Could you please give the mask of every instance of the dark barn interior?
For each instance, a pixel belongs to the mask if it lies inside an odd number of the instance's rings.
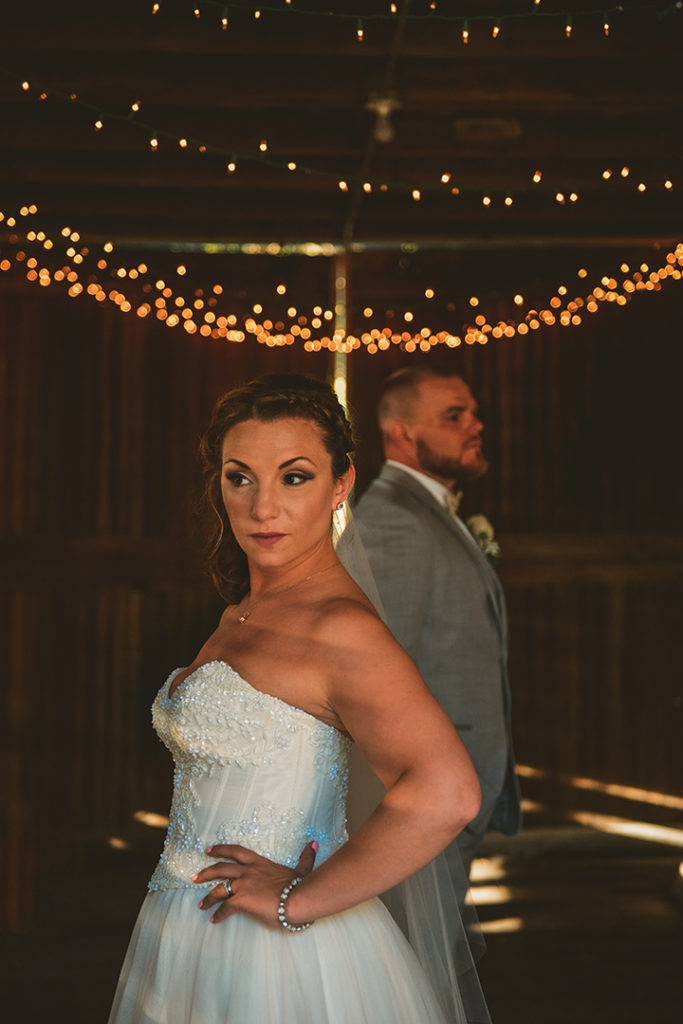
[[[680,408],[683,241],[682,5],[661,2],[601,7],[531,0],[453,3],[186,2],[51,5],[28,1],[2,13],[0,179],[0,598],[5,634],[2,869],[4,979],[11,1005],[32,1021],[51,1007],[55,1020],[104,1021],[126,940],[160,844],[171,789],[168,757],[149,728],[149,704],[168,671],[192,659],[222,608],[203,573],[195,510],[200,485],[196,447],[215,398],[235,383],[270,370],[309,372],[344,386],[359,439],[359,491],[382,462],[373,409],[383,377],[411,361],[452,367],[469,381],[481,407],[491,471],[465,497],[466,512],[484,511],[496,526],[510,619],[514,730],[527,822],[516,840],[492,839],[475,888],[490,948],[481,972],[496,1023],[662,1024],[680,1015],[683,685]]]

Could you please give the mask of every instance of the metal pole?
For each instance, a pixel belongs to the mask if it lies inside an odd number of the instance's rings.
[[[342,251],[333,257],[332,271],[333,275],[334,313],[334,322],[335,332],[341,332],[345,338],[347,330],[347,292],[349,267],[347,257],[347,251]],[[347,353],[338,349],[333,352],[332,368],[333,386],[339,401],[346,411],[347,405],[347,380],[348,370]]]

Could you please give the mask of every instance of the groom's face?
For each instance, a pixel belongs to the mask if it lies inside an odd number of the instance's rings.
[[[486,472],[488,465],[483,453],[482,439],[483,425],[477,414],[477,404],[467,384],[460,377],[427,379],[418,385],[418,400],[415,404],[412,426],[417,460],[422,470],[450,487],[479,477]]]

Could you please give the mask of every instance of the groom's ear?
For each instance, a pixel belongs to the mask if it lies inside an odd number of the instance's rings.
[[[412,448],[413,442],[413,433],[409,424],[403,421],[395,420],[389,426],[388,434],[393,445],[400,449],[404,449],[408,447]]]

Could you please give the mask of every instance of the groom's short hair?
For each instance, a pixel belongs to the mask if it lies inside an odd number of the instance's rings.
[[[402,368],[392,373],[383,383],[379,398],[377,411],[380,430],[383,436],[387,435],[390,423],[398,421],[410,422],[414,419],[418,385],[424,381],[434,379],[443,379],[462,378],[459,371],[444,367],[411,366]]]

